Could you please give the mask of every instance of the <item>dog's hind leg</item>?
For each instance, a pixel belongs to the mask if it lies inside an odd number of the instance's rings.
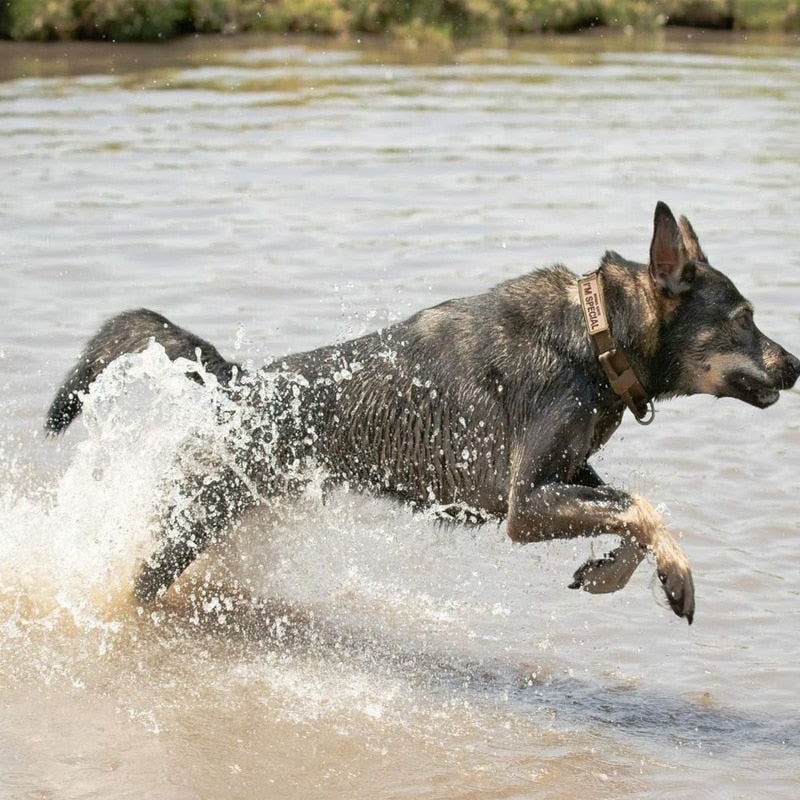
[[[248,480],[232,466],[225,466],[210,472],[193,476],[181,487],[180,498],[165,516],[157,549],[142,565],[134,583],[134,595],[139,602],[149,604],[165,593],[170,586],[208,546],[220,542],[245,510],[257,504],[257,496]]]
[[[596,592],[614,591],[625,584],[647,553],[654,553],[658,574],[673,612],[691,622],[694,614],[694,587],[688,561],[677,543],[670,534],[660,516],[648,501],[604,485],[594,486],[549,483],[527,490],[513,492],[510,499],[507,526],[509,536],[516,541],[529,542],[558,538],[612,534],[621,536],[621,547],[605,559],[589,562],[576,572],[572,586]]]

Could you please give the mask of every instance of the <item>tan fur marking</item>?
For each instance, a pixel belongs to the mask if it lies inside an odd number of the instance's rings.
[[[449,315],[440,309],[432,308],[424,311],[420,314],[416,323],[417,329],[422,336],[427,337],[432,337],[437,335],[439,327],[450,319]]]
[[[633,502],[619,517],[625,531],[635,538],[641,545],[649,549],[653,543],[657,531],[665,526],[662,519],[651,503],[641,496],[632,496]]]
[[[698,334],[694,341],[694,346],[699,349],[707,347],[707,346],[713,338],[714,334],[713,331],[706,330]]]
[[[763,357],[765,367],[769,370],[780,370],[784,364],[784,357],[777,348],[771,347],[765,347],[762,352],[762,359]]]
[[[575,283],[568,285],[566,292],[566,297],[569,302],[574,305],[579,305],[580,301],[577,281]]]
[[[659,295],[658,298],[659,317],[662,321],[667,322],[671,319],[680,307],[682,300],[680,296],[673,297],[666,295]]]
[[[713,395],[717,395],[724,389],[727,377],[733,371],[750,371],[754,376],[760,376],[766,379],[766,375],[754,365],[751,361],[733,353],[712,353],[698,362],[694,362],[687,364],[682,373],[680,384],[680,390],[689,394],[703,393]]]
[[[677,542],[667,529],[660,515],[646,499],[634,495],[634,503],[623,515],[631,520],[631,534],[639,544],[645,546],[649,552],[653,553],[656,559],[658,574],[669,596],[683,598],[683,610],[693,614],[694,604],[694,587],[688,560]]]

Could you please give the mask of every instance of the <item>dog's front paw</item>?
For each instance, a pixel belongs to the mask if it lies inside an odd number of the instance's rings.
[[[573,574],[573,581],[568,587],[574,589],[582,589],[591,593],[608,593],[616,591],[625,586],[645,555],[645,551],[634,542],[624,541],[619,547],[601,559],[588,560]]]
[[[692,624],[695,608],[695,597],[693,580],[688,561],[676,542],[670,537],[661,539],[654,548],[657,564],[657,573],[671,608],[677,616],[686,618],[689,624]]]
[[[695,610],[694,589],[691,571],[687,564],[686,568],[678,567],[666,572],[659,569],[657,573],[671,608],[677,616],[686,618],[689,624],[692,624]]]

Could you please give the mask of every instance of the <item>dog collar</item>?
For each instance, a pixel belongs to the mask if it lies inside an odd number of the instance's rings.
[[[602,284],[599,271],[594,271],[578,279],[578,290],[587,330],[594,343],[598,355],[598,359],[613,391],[621,398],[640,424],[647,425],[653,421],[655,414],[654,406],[623,351],[616,347],[612,338],[603,297]]]

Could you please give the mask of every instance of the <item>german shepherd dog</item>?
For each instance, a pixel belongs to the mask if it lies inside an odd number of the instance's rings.
[[[602,559],[588,561],[575,572],[571,587],[602,594],[623,588],[647,553],[654,556],[659,577],[672,610],[691,624],[695,607],[693,582],[688,560],[652,505],[645,499],[606,485],[587,462],[618,428],[627,405],[641,420],[656,400],[700,393],[735,398],[760,408],[772,405],[800,376],[800,360],[761,333],[753,322],[753,309],[727,277],[710,265],[689,222],[657,203],[648,264],[634,263],[608,251],[595,274],[582,281],[560,264],[502,283],[485,294],[446,301],[399,323],[348,342],[290,356],[249,374],[221,356],[212,345],[146,309],[125,312],[107,322],[89,342],[55,398],[45,420],[48,432],[59,433],[80,413],[84,394],[110,361],[158,342],[172,360],[181,357],[202,362],[201,374],[213,375],[231,404],[248,412],[224,452],[201,452],[186,475],[179,499],[161,515],[156,551],[141,565],[133,589],[138,602],[149,603],[160,597],[207,546],[218,541],[246,509],[301,490],[312,468],[323,469],[328,484],[397,497],[414,509],[429,509],[442,518],[468,522],[506,521],[508,535],[517,543],[606,534],[619,536],[619,546]]]

